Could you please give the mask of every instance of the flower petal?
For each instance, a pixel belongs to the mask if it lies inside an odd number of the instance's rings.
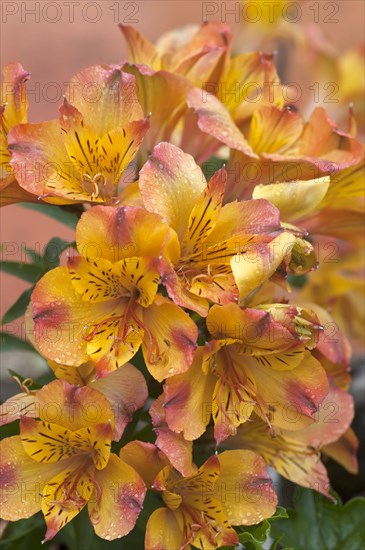
[[[159,216],[140,208],[128,206],[119,208],[96,206],[83,214],[77,226],[76,233],[76,238],[80,255],[91,260],[102,258],[114,263],[130,257],[154,257],[165,256],[175,262],[179,257],[179,246],[176,235]]]
[[[227,174],[224,167],[212,176],[206,188],[201,195],[194,206],[190,214],[188,228],[183,240],[182,247],[182,255],[188,258],[190,254],[201,250],[202,244],[209,236],[214,227],[221,208],[227,178]],[[181,262],[185,261],[182,257]]]
[[[192,363],[194,355],[198,333],[197,327],[193,320],[179,307],[167,300],[160,299],[160,304],[154,303],[143,311],[143,324],[146,328],[142,346],[144,356],[147,366],[151,373],[157,380],[161,381],[166,378],[186,371]]]
[[[242,133],[233,121],[227,108],[212,94],[205,92],[198,88],[192,88],[187,95],[187,103],[189,107],[193,109],[198,118],[198,125],[201,131],[215,138],[229,147],[240,151],[251,157],[257,157],[251,146],[244,137]]]
[[[240,293],[240,301],[244,302],[251,292],[268,280],[275,272],[284,259],[289,256],[296,240],[294,236],[288,232],[284,232],[274,239],[268,244],[258,244],[254,254],[239,254],[233,257],[231,261],[231,266],[234,277]]]
[[[301,142],[301,156],[309,157],[317,159],[317,165],[321,170],[328,171],[335,165],[336,170],[347,168],[359,162],[363,157],[363,145],[349,134],[339,130],[333,120],[331,120],[325,110],[321,107],[317,107],[313,112],[309,121],[305,126]]]
[[[1,480],[0,485],[1,517],[6,520],[14,521],[32,516],[41,509],[41,498],[40,494],[44,486],[51,478],[59,473],[70,461],[64,461],[40,465],[40,464],[28,456],[24,449],[23,445],[19,436],[7,437],[0,442],[0,460]]]
[[[329,175],[325,177],[307,181],[296,181],[266,185],[259,185],[254,188],[252,195],[254,199],[263,198],[268,200],[280,210],[281,219],[288,222],[297,220],[316,209],[319,204],[325,196],[330,184],[330,180]]]
[[[98,424],[114,424],[114,419],[111,407],[106,397],[98,391],[90,387],[86,386],[81,387],[73,386],[62,380],[54,380],[37,391],[36,398],[36,405],[40,418],[47,423],[55,423],[69,430],[73,431],[88,427],[96,426]]]
[[[235,450],[233,451],[226,451],[218,455],[220,467],[220,474],[215,486],[215,494],[222,502],[228,521],[234,525],[253,525],[258,523],[274,514],[277,503],[277,498],[273,489],[271,480],[267,473],[264,460],[258,455],[250,451]]]
[[[132,419],[134,412],[143,406],[148,397],[147,385],[145,379],[138,369],[128,363],[103,378],[100,378],[91,383],[89,386],[104,394],[111,406],[115,417],[115,426],[114,437],[117,441],[121,438],[126,426]]]
[[[170,143],[160,143],[155,147],[151,156],[140,172],[139,184],[144,204],[147,209],[160,215],[177,233],[181,242],[188,227],[190,215],[201,194],[206,187],[206,180],[201,170],[191,155],[185,154],[182,150]]]
[[[166,411],[164,407],[163,398],[163,393],[159,398],[155,400],[151,407],[149,412],[152,420],[153,428],[157,436],[155,444],[159,449],[163,451],[168,458],[173,467],[177,470],[184,476],[192,475],[196,472],[196,468],[192,461],[192,442],[185,439],[183,435],[172,432],[166,423],[165,415]]]
[[[95,473],[95,483],[99,486],[100,494],[96,490],[88,506],[90,519],[93,524],[95,532],[98,536],[107,540],[113,540],[127,535],[133,528],[143,505],[144,498],[146,493],[146,487],[143,481],[136,471],[123,461],[117,455],[112,454],[106,468],[99,470]]]
[[[122,71],[121,67],[116,65],[96,65],[87,68],[74,75],[70,81],[65,94],[68,100],[72,104],[81,112],[88,124],[101,137],[114,128],[124,128],[129,122],[144,119],[144,113],[138,101],[136,90],[136,82],[134,76]]]
[[[149,66],[156,70],[162,69],[161,64],[160,56],[156,47],[132,26],[121,23],[120,22],[119,27],[123,34],[127,44],[127,56],[129,61],[136,64],[139,63]]]
[[[43,421],[37,421],[31,418],[26,418],[21,419],[20,426],[20,437],[25,450],[30,457],[36,461],[41,463],[56,462],[70,457],[77,454],[77,450],[70,439],[72,432],[60,425]]]
[[[85,468],[82,458],[72,458],[69,466],[47,482],[42,491],[42,511],[44,515],[47,526],[47,531],[43,542],[51,540],[58,532],[63,527],[75,517],[81,510],[92,496],[94,485],[90,472]]]
[[[160,471],[169,465],[169,461],[165,454],[155,445],[150,443],[138,441],[133,441],[126,444],[120,451],[119,455],[122,460],[133,468],[141,477],[144,481],[147,487],[151,488],[154,480]]]
[[[263,106],[253,114],[248,141],[254,152],[258,154],[262,153],[271,154],[271,153],[284,154],[290,151],[291,155],[293,150],[298,147],[296,144],[301,135],[303,128],[303,122],[301,117],[296,113],[288,109],[280,109],[275,106]]]
[[[200,348],[196,352],[193,364],[186,373],[169,378],[164,385],[164,392],[165,398],[164,403],[167,425],[175,432],[182,433],[185,439],[190,440],[196,439],[203,434],[210,419],[211,415],[211,409],[212,397],[216,379],[211,373],[205,374],[202,370],[202,360]]]
[[[145,544],[146,550],[165,550],[178,549],[182,548],[183,542],[183,534],[173,511],[165,507],[154,510],[149,519],[146,527]]]
[[[9,149],[12,154],[11,165],[19,185],[29,192],[48,200],[48,197],[58,196],[62,198],[61,204],[66,204],[78,199],[82,199],[84,194],[81,183],[72,167],[67,151],[60,137],[60,127],[58,119],[35,124],[22,124],[13,128],[8,134]]]
[[[28,417],[32,418],[36,417],[37,413],[35,405],[35,396],[34,392],[22,392],[11,397],[4,402],[0,406],[0,426],[2,426],[19,419],[23,417]]]

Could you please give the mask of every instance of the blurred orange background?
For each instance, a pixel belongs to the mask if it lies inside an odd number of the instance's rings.
[[[30,102],[29,121],[34,122],[58,117],[58,107],[62,100],[62,93],[71,75],[87,66],[100,63],[115,63],[124,59],[126,51],[122,36],[117,26],[118,21],[134,25],[147,37],[153,41],[162,33],[186,24],[201,24],[205,14],[213,14],[207,19],[224,21],[232,25],[234,33],[240,37],[239,42],[244,44],[244,37],[238,2],[204,2],[193,0],[96,1],[11,1],[1,0],[2,19],[1,60],[2,65],[11,61],[19,61],[32,75],[27,87]],[[343,0],[332,2],[306,0],[301,3],[302,21],[320,26],[328,40],[338,47],[340,51],[364,42],[364,29],[365,3],[361,0]],[[20,247],[22,242],[41,252],[46,242],[55,236],[74,241],[73,232],[62,225],[40,214],[13,205],[1,210],[1,240],[5,245],[4,260],[21,259]],[[10,276],[2,275],[1,316],[9,308],[28,284]],[[335,15],[331,17],[328,4],[335,10]]]

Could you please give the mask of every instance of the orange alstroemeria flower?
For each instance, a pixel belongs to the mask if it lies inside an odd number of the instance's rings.
[[[59,364],[50,360],[49,364],[57,378],[61,379],[74,386],[88,386],[99,391],[107,398],[113,410],[115,421],[113,439],[120,440],[126,426],[132,419],[133,413],[144,405],[148,397],[148,392],[146,382],[142,374],[132,365],[128,363],[121,368],[108,374],[108,376],[101,378],[96,378],[96,368],[91,362],[75,367]],[[33,382],[30,378],[19,384],[22,392],[13,396],[0,405],[0,426],[24,417],[37,418],[37,390],[31,388]]]
[[[58,379],[43,387],[36,393],[37,420],[25,416],[20,423],[20,435],[4,439],[1,443],[1,484],[2,518],[11,521],[29,517],[42,509],[48,529],[44,541],[50,540],[87,505],[90,519],[98,536],[110,540],[127,535],[134,526],[143,504],[147,487],[137,472],[110,451],[114,422],[113,412],[107,399],[95,389],[70,385]]]
[[[122,174],[138,150],[149,127],[149,121],[145,117],[136,95],[136,86],[134,77],[122,71],[119,65],[107,66],[94,66],[86,69],[75,75],[71,80],[66,91],[64,103],[60,108],[60,119],[34,124],[23,124],[14,128],[9,134],[9,148],[12,154],[11,164],[19,184],[28,191],[49,202],[60,204],[67,204],[76,201],[109,202],[119,194],[118,184]]]
[[[234,202],[221,207],[226,181],[226,173],[224,168],[213,175],[208,184],[201,170],[192,157],[172,144],[162,143],[156,146],[152,155],[140,172],[139,185],[144,206],[150,211],[159,214],[177,234],[180,244],[180,255],[174,263],[163,258],[159,264],[162,283],[166,286],[169,295],[177,304],[191,309],[206,317],[210,301],[223,304],[238,300],[239,295],[242,300],[256,288],[273,275],[286,256],[290,256],[290,251],[295,241],[295,237],[281,229],[277,210],[267,201],[256,201]]]
[[[269,517],[275,512],[277,500],[271,481],[266,471],[263,459],[251,451],[228,451],[210,457],[196,472],[189,476],[183,476],[169,463],[164,454],[151,444],[135,441],[126,445],[120,452],[120,457],[135,469],[145,481],[146,485],[159,492],[165,504],[165,508],[159,508],[152,513],[146,526],[145,546],[146,550],[158,549],[163,550],[188,550],[193,546],[206,550],[210,550],[225,545],[231,546],[238,543],[238,536],[232,525],[254,525]]]
[[[348,430],[354,415],[354,406],[352,396],[333,386],[322,403],[313,423],[300,430],[277,430],[273,438],[264,422],[255,415],[250,418],[251,422],[247,422],[239,427],[235,436],[226,440],[223,447],[249,449],[260,454],[264,458],[266,463],[292,482],[315,490],[331,498],[329,491],[330,484],[325,466],[321,461],[321,452],[326,453],[327,444],[329,448],[329,453],[335,461],[338,454],[340,463],[352,473],[356,473],[357,469],[356,450],[356,435],[353,443],[347,447],[345,452],[337,452],[336,447],[332,447]],[[296,423],[296,416],[294,413],[291,418],[292,424]]]
[[[339,130],[323,108],[319,107],[314,110],[308,122],[305,123],[299,114],[287,108],[283,109],[274,105],[264,105],[254,112],[246,134],[247,139],[245,151],[242,147],[234,147],[228,139],[232,132],[222,133],[221,128],[217,128],[216,119],[215,98],[209,98],[204,101],[198,94],[189,94],[189,105],[195,109],[199,119],[199,126],[202,131],[218,139],[232,149],[227,169],[230,175],[225,195],[226,201],[251,197],[254,186],[260,184],[271,184],[277,181],[307,180],[324,176],[356,164],[363,158],[363,146],[352,134]]]
[[[274,433],[276,428],[298,430],[313,422],[315,414],[328,391],[327,373],[309,351],[315,346],[320,328],[316,315],[311,310],[279,304],[274,304],[256,309],[249,308],[243,309],[235,304],[221,306],[212,306],[207,318],[207,327],[213,339],[197,350],[193,364],[188,373],[167,379],[164,389],[165,398],[164,402],[167,425],[175,432],[184,434],[187,439],[195,439],[203,434],[212,415],[215,423],[214,437],[218,443],[235,434],[238,426],[249,420],[253,413],[258,414]],[[294,425],[290,420],[294,410],[298,419]]]
[[[194,25],[181,28],[162,35],[155,46],[132,26],[121,24],[119,26],[127,42],[128,52],[128,61],[134,64],[146,65],[156,71],[165,71],[185,77],[198,87],[203,82],[211,83],[219,80],[230,52],[232,38],[229,26],[222,23],[211,22],[203,24],[200,28]]]
[[[59,267],[49,272],[38,282],[32,295],[27,317],[35,346],[47,358],[61,364],[76,366],[91,360],[96,364],[99,377],[119,367],[135,355],[141,344],[146,364],[153,376],[160,380],[188,369],[192,361],[196,345],[197,326],[182,309],[158,294],[159,279],[158,258],[165,257],[174,262],[178,257],[178,242],[175,234],[159,216],[143,209],[129,206],[118,208],[97,206],[82,215],[77,227],[76,236],[79,256],[69,258],[67,267]]]

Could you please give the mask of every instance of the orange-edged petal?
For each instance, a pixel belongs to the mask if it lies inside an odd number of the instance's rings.
[[[205,374],[202,369],[202,359],[200,347],[198,348],[193,363],[187,372],[183,374],[169,378],[164,385],[164,405],[167,424],[175,433],[182,433],[185,439],[190,440],[196,439],[203,434],[210,420],[212,409],[212,397],[216,379],[210,372]]]
[[[227,240],[234,235],[244,235],[267,234],[274,233],[281,229],[280,220],[280,212],[276,207],[266,200],[262,199],[257,199],[253,200],[248,200],[239,202],[235,201],[224,205],[220,211],[216,221],[215,227],[209,236],[209,242],[218,243]]]
[[[328,392],[328,381],[324,370],[320,364],[309,352],[305,350],[301,363],[292,370],[275,370],[247,356],[243,357],[243,363],[250,374],[250,378],[255,380],[262,410],[270,420],[271,425],[284,429],[298,430],[312,423],[315,419],[315,415]]]
[[[29,192],[47,200],[55,196],[62,198],[61,204],[66,204],[76,200],[82,200],[84,193],[81,183],[71,163],[66,149],[60,137],[60,128],[58,119],[35,124],[22,124],[13,128],[8,134],[9,149],[12,153],[11,164],[17,181],[22,188]]]
[[[127,44],[128,60],[132,63],[140,63],[147,65],[156,70],[161,69],[161,61],[159,53],[155,46],[132,26],[120,23],[119,27],[123,34]]]
[[[78,514],[86,504],[93,494],[94,486],[92,475],[92,470],[88,470],[83,459],[81,457],[72,459],[69,465],[64,468],[61,472],[47,482],[42,491],[42,511],[44,515],[47,527],[47,531],[43,542],[51,540],[58,532],[62,528]]]
[[[289,257],[292,249],[295,243],[295,237],[287,231],[275,238],[268,244],[258,244],[255,250],[249,250],[247,254],[239,254],[233,257],[231,261],[231,268],[240,293],[240,302],[243,303],[250,293],[267,281],[276,271],[282,262]]]
[[[28,456],[24,449],[23,445],[19,436],[7,437],[0,442],[0,468],[1,474],[0,489],[1,517],[6,520],[15,521],[23,518],[27,518],[38,512],[41,508],[41,498],[40,494],[44,486],[52,477],[56,475],[66,466],[70,464],[70,461],[64,461],[40,465],[40,464]]]
[[[207,240],[211,231],[214,227],[221,208],[227,177],[226,169],[222,168],[212,176],[206,188],[201,195],[194,206],[190,214],[188,227],[182,243],[182,255],[188,258],[189,255],[201,250],[202,243]],[[184,258],[181,258],[180,262],[184,262]]]
[[[127,535],[133,528],[140,512],[142,510],[144,498],[146,493],[146,487],[142,479],[137,472],[117,456],[112,454],[106,468],[95,472],[95,490],[88,506],[89,515],[94,527],[95,532],[98,536],[107,540],[113,540]]]
[[[27,333],[35,347],[47,358],[64,365],[77,366],[89,361],[88,345],[90,348],[90,353],[101,346],[101,337],[93,338],[94,347],[86,341],[92,323],[97,323],[115,314],[116,300],[111,300],[95,304],[82,300],[81,296],[74,290],[69,272],[66,267],[59,267],[46,273],[37,284],[32,294],[31,302],[26,314]]]
[[[196,472],[196,468],[192,461],[192,442],[186,440],[182,434],[178,434],[172,431],[167,425],[165,415],[165,411],[162,394],[152,405],[149,412],[152,420],[153,427],[157,437],[155,444],[159,449],[163,451],[168,458],[173,467],[177,470],[184,476],[192,475]]]
[[[265,185],[259,185],[254,188],[252,195],[254,199],[263,198],[267,199],[279,209],[283,221],[291,222],[297,220],[316,209],[326,194],[330,184],[330,176],[306,181],[295,181]]]
[[[77,454],[77,450],[74,446],[70,438],[72,432],[61,425],[56,424],[43,421],[37,421],[31,418],[24,417],[20,423],[20,435],[22,443],[26,452],[31,458],[40,463],[57,462],[61,460],[66,459]]]
[[[309,121],[306,125],[301,140],[300,152],[302,156],[316,159],[316,163],[319,168],[324,171],[329,171],[335,166],[336,170],[343,169],[358,163],[363,157],[363,145],[349,134],[339,130],[333,120],[331,120],[325,110],[321,107],[317,107],[313,112]]]
[[[301,430],[297,432],[277,431],[274,437],[270,432],[266,424],[255,415],[253,415],[250,422],[242,425],[238,428],[236,438],[228,439],[224,444],[230,448],[235,440],[234,449],[240,447],[251,450],[260,454],[268,465],[278,471],[281,475],[297,484],[319,491],[328,496],[329,484],[328,476],[325,468],[320,459],[320,454],[319,450],[307,445],[305,441],[302,441],[300,435],[306,430]]]
[[[115,426],[113,438],[117,440],[121,438],[126,426],[132,419],[134,412],[142,407],[148,398],[148,394],[147,385],[145,379],[138,369],[132,365],[127,363],[107,376],[91,382],[90,387],[102,393],[108,400],[114,413],[115,421]]]
[[[227,108],[212,94],[205,92],[198,88],[192,88],[187,95],[187,103],[197,116],[197,123],[201,131],[215,138],[229,147],[240,151],[251,157],[258,158],[250,145],[244,137],[240,130],[233,121]]]
[[[277,497],[274,491],[270,477],[267,473],[264,460],[258,455],[250,451],[235,450],[223,452],[217,456],[220,466],[220,474],[215,486],[215,496],[221,500],[228,521],[233,525],[251,525],[256,524],[273,515],[276,509]]]
[[[291,326],[286,325],[287,321],[283,316],[283,321],[275,315],[275,311],[273,307],[273,315],[265,310],[250,308],[241,308],[236,304],[227,304],[223,306],[213,305],[207,317],[207,328],[214,339],[232,338],[240,342],[240,353],[256,356],[257,355],[265,355],[287,351],[301,343],[299,336],[295,330],[294,320]],[[293,359],[293,368],[297,362]],[[293,308],[293,316],[297,308]],[[282,304],[278,304],[278,310],[279,309]],[[285,368],[284,363],[282,368]]]
[[[169,465],[169,461],[165,454],[155,445],[150,443],[138,441],[133,441],[128,443],[121,449],[119,455],[122,460],[133,468],[142,478],[149,489],[152,486],[153,482],[156,477],[165,467]]]
[[[198,334],[198,330],[196,325],[192,319],[180,308],[166,299],[161,298],[157,301],[147,308],[143,308],[143,326],[145,331],[142,346],[143,352],[147,367],[151,373],[157,380],[161,381],[166,378],[186,371],[192,363],[195,351]]]
[[[181,242],[189,226],[189,219],[195,205],[206,186],[206,180],[201,170],[191,155],[186,154],[180,149],[172,144],[163,142],[155,147],[151,156],[140,172],[139,184],[144,204],[147,209],[160,215],[178,233]]]
[[[353,474],[357,474],[359,470],[359,467],[357,459],[357,452],[359,445],[359,441],[353,430],[350,428],[336,441],[326,445],[322,449],[323,453],[333,459],[348,471]]]
[[[83,115],[89,126],[101,137],[114,128],[123,128],[132,121],[141,120],[145,116],[137,97],[136,82],[134,76],[123,72],[120,66],[95,65],[84,69],[72,77],[66,91],[67,100],[77,108]]]
[[[71,385],[63,380],[54,380],[39,390],[36,395],[36,404],[40,419],[48,423],[56,423],[66,429],[73,431],[88,427],[94,427],[98,424],[106,424],[110,423],[114,426],[114,418],[111,406],[105,396],[97,390],[87,386],[80,387]]]
[[[162,255],[175,262],[178,260],[180,252],[176,235],[161,219],[157,214],[148,212],[142,208],[128,206],[117,208],[112,207],[96,206],[83,214],[77,226],[76,233],[76,238],[80,255],[91,260],[102,258],[114,263],[130,257],[158,257]]]
[[[145,545],[145,550],[165,550],[178,549],[182,548],[184,541],[183,534],[175,515],[175,512],[166,507],[156,509],[151,515],[146,526]]]

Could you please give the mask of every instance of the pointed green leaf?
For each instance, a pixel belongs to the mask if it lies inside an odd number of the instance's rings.
[[[30,263],[19,262],[13,261],[2,261],[0,264],[0,270],[4,272],[15,276],[28,282],[33,283],[37,282],[43,273],[43,269],[41,265]]]
[[[24,315],[27,307],[30,301],[30,297],[34,287],[26,290],[21,294],[17,300],[8,310],[4,315],[1,321],[2,325],[13,321]]]

